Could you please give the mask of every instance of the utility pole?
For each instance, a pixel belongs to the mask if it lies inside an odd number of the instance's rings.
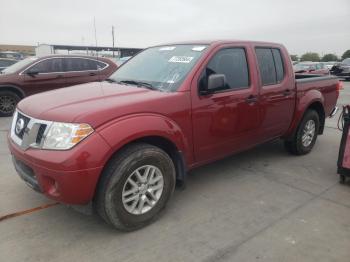
[[[112,46],[113,48],[112,53],[113,59],[115,57],[114,50],[115,45],[114,30],[114,26],[112,26]]]
[[[94,22],[93,26],[94,24],[94,29],[95,41],[95,45],[96,51],[95,49],[96,55],[98,58],[97,43],[97,35],[96,24],[96,20],[94,16],[93,24]]]

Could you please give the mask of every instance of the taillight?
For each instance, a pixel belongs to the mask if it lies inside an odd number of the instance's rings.
[[[343,86],[343,82],[339,81],[338,82],[336,88],[337,91],[339,92],[339,91],[344,89]]]
[[[336,86],[336,89],[337,97],[339,97],[340,91],[341,90],[343,89],[343,83],[340,81],[339,80]]]

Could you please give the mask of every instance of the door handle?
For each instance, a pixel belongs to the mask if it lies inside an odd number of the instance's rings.
[[[62,78],[64,76],[60,74],[61,75],[57,75],[56,78]]]
[[[288,96],[291,95],[292,91],[290,89],[286,89],[283,93],[284,96]]]
[[[259,100],[258,99],[257,96],[251,95],[250,96],[246,98],[246,103],[250,104],[255,103]]]
[[[88,74],[90,75],[88,76],[95,76],[97,74],[92,72]]]

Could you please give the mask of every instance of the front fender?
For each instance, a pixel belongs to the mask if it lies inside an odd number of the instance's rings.
[[[125,145],[131,142],[145,137],[156,136],[164,138],[172,142],[177,148],[179,150],[183,152],[186,160],[191,162],[192,156],[189,144],[187,137],[183,132],[177,123],[163,115],[151,114],[137,114],[120,118],[106,125],[100,127],[96,130],[106,141],[112,147],[112,153],[114,153],[120,149]]]
[[[306,111],[312,104],[317,102],[322,104],[323,108],[324,106],[324,98],[322,94],[319,90],[310,90],[304,92],[302,91],[296,102],[296,106],[294,114],[293,120],[285,136],[283,137],[289,137],[293,135],[297,128],[303,116]]]

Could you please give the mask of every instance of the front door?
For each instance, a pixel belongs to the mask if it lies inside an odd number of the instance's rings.
[[[196,162],[207,162],[244,149],[256,144],[256,133],[259,127],[259,100],[258,87],[252,79],[250,72],[255,69],[249,67],[252,58],[247,56],[247,49],[240,47],[229,46],[217,50],[212,56],[201,72],[198,81],[194,81],[191,88],[192,96],[192,110],[193,132],[194,145]],[[207,86],[208,78],[210,74],[224,74],[226,78],[226,84],[217,90],[214,90],[206,94],[201,94],[201,90],[205,90]]]
[[[24,75],[23,80],[24,78],[23,85],[27,96],[33,94],[63,87],[65,86],[65,82],[63,73],[62,58],[49,58],[38,62],[32,66],[22,73]]]

